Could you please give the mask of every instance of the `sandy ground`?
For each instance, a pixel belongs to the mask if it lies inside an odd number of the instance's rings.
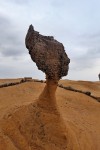
[[[100,97],[100,82],[98,81],[94,82],[88,81],[77,81],[65,80],[61,80],[60,79],[59,84],[61,84],[65,86],[70,86],[76,89],[84,91],[90,91],[92,95],[99,97]]]
[[[100,150],[100,103],[88,96],[81,93],[77,93],[70,91],[68,91],[58,87],[56,93],[56,100],[57,104],[58,114],[53,113],[53,109],[49,110],[49,104],[47,108],[39,107],[37,105],[37,100],[41,92],[45,88],[45,83],[35,82],[26,82],[21,84],[13,86],[8,87],[0,88],[0,150],[52,150],[50,149],[57,150]],[[59,82],[65,86],[69,86],[85,91],[90,91],[96,96],[100,97],[100,82],[76,81],[62,80]],[[0,84],[8,82],[15,82],[21,79],[10,79],[5,80],[1,79]]]

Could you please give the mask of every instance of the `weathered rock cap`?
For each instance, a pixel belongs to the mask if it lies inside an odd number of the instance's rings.
[[[62,77],[67,75],[69,67],[70,60],[65,52],[63,44],[54,39],[54,37],[52,36],[44,36],[40,34],[38,33],[40,32],[35,31],[33,26],[31,25],[30,24],[25,40],[26,47],[29,51],[29,55],[30,54],[32,59],[36,64],[39,70],[41,70],[45,73],[47,78],[49,79],[58,80]]]

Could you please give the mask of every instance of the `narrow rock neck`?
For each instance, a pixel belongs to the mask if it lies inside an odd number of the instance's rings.
[[[46,82],[46,83],[45,87],[43,91],[40,95],[38,101],[39,105],[40,105],[46,108],[46,107],[51,110],[57,110],[56,97],[55,95],[58,83],[58,81],[54,80],[47,79]]]
[[[39,97],[39,99],[44,98],[44,99],[48,99],[49,98],[51,100],[55,99],[55,94],[57,87],[58,82],[54,80],[46,80],[46,85],[43,91]]]

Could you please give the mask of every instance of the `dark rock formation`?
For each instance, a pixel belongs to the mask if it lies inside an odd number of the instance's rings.
[[[98,74],[99,80],[100,82],[100,73]]]
[[[68,71],[68,66],[70,62],[70,60],[65,52],[63,44],[54,39],[52,36],[44,36],[40,34],[38,33],[40,32],[35,31],[32,25],[30,25],[25,41],[26,47],[29,51],[29,55],[30,54],[32,59],[36,64],[39,70],[42,70],[46,75],[47,79],[59,80],[62,77],[67,75]]]
[[[64,47],[63,45],[50,36],[44,36],[39,34],[39,32],[35,31],[34,30],[33,26],[31,25],[26,36],[25,42],[27,49],[28,49],[32,59],[36,64],[38,68],[39,69],[43,71],[46,75],[46,84],[42,92],[39,97],[36,101],[34,105],[35,112],[33,115],[35,119],[36,127],[32,125],[32,126],[34,133],[34,137],[40,137],[35,139],[34,140],[34,145],[38,145],[39,146],[34,149],[38,149],[42,150],[45,149],[52,150],[50,149],[59,150],[66,150],[69,144],[67,139],[68,133],[67,135],[66,127],[61,116],[57,106],[55,93],[57,88],[58,82],[59,79],[63,76],[67,75],[68,69],[68,67],[70,60],[65,52]],[[41,132],[40,130],[40,121],[42,124]],[[35,114],[39,114],[36,117]],[[39,143],[38,141],[40,141],[40,145]],[[42,137],[39,136],[43,135],[42,136]],[[72,139],[71,142],[72,144]],[[55,143],[53,142],[56,141]],[[59,143],[60,140],[60,145]]]

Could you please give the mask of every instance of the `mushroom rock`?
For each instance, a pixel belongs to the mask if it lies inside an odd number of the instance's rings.
[[[70,62],[70,60],[65,52],[63,44],[54,39],[52,36],[44,36],[35,31],[32,25],[30,25],[30,26],[27,33],[25,41],[26,47],[29,51],[29,53],[32,59],[36,64],[39,70],[42,70],[46,75],[46,84],[43,91],[40,95],[39,97],[34,104],[32,108],[34,108],[33,113],[36,112],[33,116],[35,116],[35,114],[38,114],[38,117],[32,117],[35,118],[35,122],[32,130],[34,130],[34,136],[37,136],[40,129],[39,124],[41,122],[42,126],[41,134],[38,136],[38,141],[34,140],[35,145],[41,146],[44,150],[45,149],[52,150],[50,149],[59,150],[64,150],[71,146],[74,141],[70,140],[71,136],[69,136],[70,138],[68,139],[69,130],[67,133],[66,131],[66,127],[62,117],[61,116],[57,106],[55,93],[57,88],[58,82],[60,78],[68,74],[68,66]],[[76,146],[77,148],[77,143]]]
[[[55,91],[56,91],[59,79],[64,76],[67,75],[69,67],[70,60],[65,52],[63,44],[54,39],[53,36],[44,36],[40,34],[38,33],[40,32],[35,31],[33,26],[31,25],[30,24],[25,40],[26,47],[29,51],[29,53],[32,59],[36,64],[39,70],[43,71],[46,75],[46,85],[43,91],[39,97],[38,102],[38,103],[42,105],[42,107],[45,107],[49,109],[51,106],[51,110],[57,110],[57,107],[55,97]]]
[[[32,59],[36,64],[39,70],[43,71],[46,75],[47,79],[59,80],[62,77],[67,75],[68,71],[68,65],[70,61],[70,60],[65,52],[63,44],[54,39],[53,36],[44,36],[40,34],[38,33],[40,32],[35,31],[32,25],[30,25],[28,32],[26,36],[25,42],[26,46],[29,51],[29,55],[30,54]]]

